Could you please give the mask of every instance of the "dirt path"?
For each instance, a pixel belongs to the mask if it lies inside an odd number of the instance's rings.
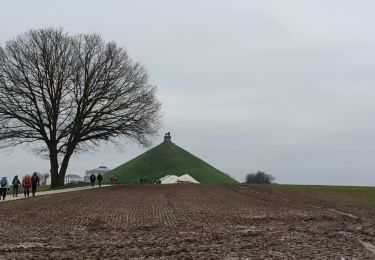
[[[69,193],[61,193],[8,203],[0,204],[0,259],[23,259],[27,257],[35,259],[65,259],[110,258],[117,259],[147,257],[174,259],[195,258],[206,259],[210,258],[297,259],[374,259],[375,231],[374,208],[369,209],[362,205],[349,211],[341,209],[340,205],[327,205],[322,201],[312,200],[285,192],[258,187],[235,185],[224,186],[180,185],[134,185],[110,187],[104,189],[86,190]]]

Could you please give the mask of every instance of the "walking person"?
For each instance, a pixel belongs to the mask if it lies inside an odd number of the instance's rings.
[[[40,184],[39,181],[39,177],[38,177],[36,172],[35,171],[31,179],[32,185],[32,196],[35,197],[36,189],[37,191],[37,186],[41,185]]]
[[[18,178],[18,175],[16,175],[13,180],[12,182],[13,190],[13,197],[17,197],[18,195],[19,186],[21,186],[21,184]]]
[[[3,177],[2,178],[0,182],[0,201],[2,196],[3,201],[4,199],[5,201],[7,190],[8,188],[9,190],[9,186],[7,178],[5,176]]]
[[[99,173],[97,177],[99,187],[101,187],[101,183],[103,179],[102,175]]]
[[[116,179],[115,175],[112,175],[111,178],[111,183],[112,185],[115,184],[115,177]]]
[[[24,196],[27,197],[25,196],[29,197],[29,192],[31,185],[32,187],[32,182],[30,177],[31,176],[28,175],[24,176],[24,177],[22,181],[22,185],[24,189]]]
[[[96,177],[95,174],[91,174],[90,177],[91,186],[94,186],[95,184]]]

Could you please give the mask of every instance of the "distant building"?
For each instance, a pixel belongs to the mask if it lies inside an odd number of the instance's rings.
[[[111,170],[111,169],[105,166],[98,166],[100,167],[91,170],[87,170],[85,174],[84,179],[85,182],[89,182],[90,181],[89,176],[90,178],[91,174],[94,174],[96,176],[100,173],[102,175]]]
[[[82,181],[82,177],[78,175],[70,174],[69,174],[65,176],[64,181],[65,184],[74,182],[78,182]]]

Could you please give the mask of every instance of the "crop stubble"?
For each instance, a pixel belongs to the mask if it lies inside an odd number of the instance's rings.
[[[365,245],[375,245],[375,209],[366,204],[348,205],[343,202],[328,201],[309,197],[302,192],[293,192],[266,186],[228,185],[128,185],[45,196],[0,204],[0,259],[46,258],[63,259],[108,258],[118,259],[146,257],[153,258],[255,258],[315,259],[340,258],[374,259],[374,254]]]

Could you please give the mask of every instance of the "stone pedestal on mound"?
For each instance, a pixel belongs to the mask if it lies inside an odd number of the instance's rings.
[[[170,132],[169,132],[165,134],[164,138],[164,142],[162,143],[172,143],[171,138]]]

